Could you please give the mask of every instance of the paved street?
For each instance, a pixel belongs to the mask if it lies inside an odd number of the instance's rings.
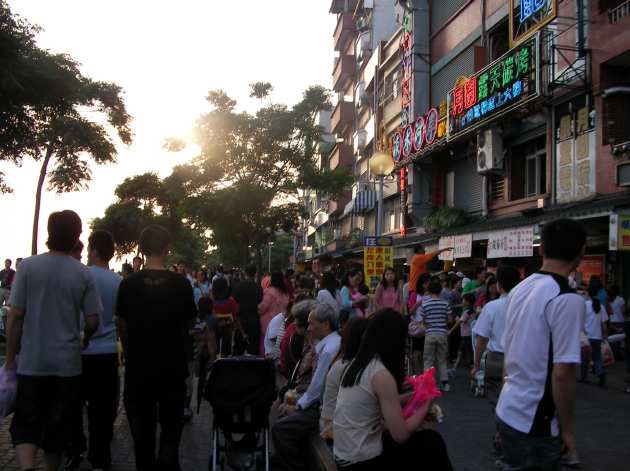
[[[623,367],[619,363],[610,370],[608,388],[601,389],[593,385],[578,385],[577,420],[578,441],[583,471],[627,471],[630,460],[630,449],[628,445],[630,417],[630,395],[623,392]],[[450,455],[456,471],[490,471],[495,469],[491,445],[494,428],[490,407],[485,399],[474,398],[469,392],[464,370],[460,370],[453,384],[453,390],[440,400],[445,416],[445,422],[439,427],[448,445]],[[195,416],[193,423],[185,427],[181,450],[183,471],[198,471],[208,469],[208,462],[210,439],[210,407],[203,403],[201,416]],[[113,447],[114,471],[135,470],[131,438],[122,409],[117,420]],[[6,424],[0,425],[0,471],[18,471]],[[89,466],[85,463],[81,470],[88,470]]]

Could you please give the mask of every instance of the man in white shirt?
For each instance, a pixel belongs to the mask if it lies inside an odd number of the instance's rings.
[[[318,303],[309,315],[308,321],[309,325],[308,332],[315,345],[315,352],[314,372],[309,386],[303,396],[299,398],[296,405],[282,405],[279,410],[279,414],[284,417],[275,424],[272,429],[272,436],[277,458],[281,465],[285,468],[292,471],[306,470],[303,447],[311,433],[318,431],[321,401],[328,371],[340,348],[341,339],[338,333],[338,315],[331,307],[325,304]]]
[[[541,251],[543,258],[542,269],[525,280],[512,290],[508,300],[505,330],[503,337],[505,378],[496,411],[503,452],[503,461],[513,469],[559,470],[563,445],[569,450],[566,456],[577,462],[574,426],[574,410],[577,366],[580,362],[580,336],[586,303],[569,286],[568,277],[577,267],[585,251],[587,233],[578,222],[566,218],[547,223],[543,228]]]
[[[500,298],[486,304],[473,328],[476,338],[474,366],[470,376],[474,378],[477,372],[484,364],[486,396],[495,407],[502,384],[504,352],[502,341],[505,325],[505,318],[508,301],[508,294],[520,281],[520,274],[515,267],[508,265],[500,265],[497,271],[497,282]]]

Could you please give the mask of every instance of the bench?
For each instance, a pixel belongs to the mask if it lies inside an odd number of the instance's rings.
[[[337,468],[332,451],[322,437],[318,433],[310,435],[308,446],[308,455],[309,471],[336,471]]]

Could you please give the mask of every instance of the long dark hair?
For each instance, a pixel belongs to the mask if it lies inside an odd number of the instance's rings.
[[[284,275],[280,271],[276,271],[271,273],[271,276],[270,287],[274,287],[280,291],[285,294],[287,294],[287,289],[284,281],[285,281]]]
[[[224,299],[228,297],[229,293],[229,286],[227,281],[225,278],[219,277],[213,282],[212,287],[212,296],[215,301]]]
[[[407,325],[401,314],[389,307],[376,312],[369,321],[360,346],[356,356],[343,376],[341,384],[342,387],[351,387],[358,384],[365,369],[374,358],[378,358],[392,375],[400,388],[404,378],[405,348],[405,341],[407,333]]]
[[[601,281],[600,285],[594,284],[589,283],[588,294],[592,302],[593,309],[595,314],[599,314],[601,307],[601,302],[598,296],[599,291],[601,288]]]
[[[345,325],[343,329],[339,357],[346,361],[351,361],[356,357],[362,342],[365,331],[368,325],[368,319],[361,317],[356,317],[349,320]]]
[[[431,277],[429,273],[425,272],[420,275],[417,281],[415,288],[416,294],[421,296],[425,294],[423,287],[424,284],[430,281]]]
[[[492,275],[487,278],[485,286],[485,290],[486,302],[492,301],[491,297],[490,286],[494,284],[495,286],[497,283],[497,278],[493,275]]]
[[[384,270],[381,282],[382,286],[386,289],[389,288],[388,281],[387,283],[386,276],[387,272],[392,271],[390,272],[394,273],[393,288],[396,289],[398,288],[398,284],[399,282],[398,277],[394,269],[390,267],[389,267]]]
[[[322,276],[322,280],[321,285],[322,289],[328,290],[333,297],[336,295],[337,287],[337,282],[335,277],[332,272],[325,272]]]
[[[360,271],[356,269],[349,269],[344,275],[342,279],[342,286],[349,287],[350,283],[349,279],[354,277],[355,276],[360,273]]]

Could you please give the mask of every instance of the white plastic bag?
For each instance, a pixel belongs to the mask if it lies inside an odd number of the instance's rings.
[[[16,370],[7,370],[3,365],[0,369],[0,420],[12,413],[15,405],[17,390],[17,379]]]

